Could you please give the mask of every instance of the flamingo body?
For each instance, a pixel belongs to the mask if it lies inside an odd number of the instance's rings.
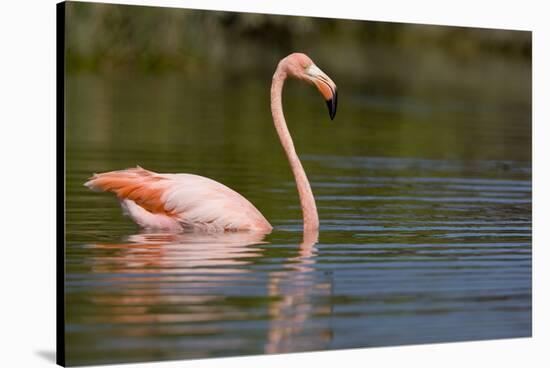
[[[196,229],[210,231],[227,231],[248,230],[266,232],[272,231],[272,227],[262,214],[244,197],[230,188],[211,179],[191,174],[160,174],[137,167],[137,168],[108,172],[94,175],[85,185],[94,190],[114,192],[118,198],[125,213],[141,227],[172,230],[187,230]]]

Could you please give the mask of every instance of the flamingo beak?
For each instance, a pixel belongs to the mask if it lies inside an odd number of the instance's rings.
[[[317,88],[325,100],[329,111],[329,115],[332,121],[336,115],[337,105],[337,89],[335,83],[323,72],[315,65],[313,64],[306,69],[306,73],[312,82]]]

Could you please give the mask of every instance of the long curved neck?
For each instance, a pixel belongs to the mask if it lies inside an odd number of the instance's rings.
[[[287,75],[279,65],[273,77],[271,89],[271,110],[274,123],[279,138],[287,157],[295,179],[302,209],[304,231],[309,231],[319,229],[319,222],[315,200],[307,177],[296,151],[284,117],[282,106],[282,89]]]

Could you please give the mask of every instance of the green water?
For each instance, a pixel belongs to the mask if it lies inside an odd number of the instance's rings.
[[[193,77],[172,73],[145,76],[129,73],[115,77],[73,72],[67,78],[66,251],[67,360],[70,365],[101,363],[193,358],[531,336],[531,138],[529,80],[512,87],[504,79],[510,69],[490,68],[491,86],[481,79],[468,88],[453,88],[462,75],[441,84],[398,82],[373,76],[367,84],[349,77],[342,71],[322,67],[339,86],[339,111],[331,123],[321,97],[311,87],[290,81],[285,88],[284,107],[289,126],[316,197],[321,225],[317,243],[302,236],[299,203],[293,179],[270,118],[269,101],[270,72],[258,72],[249,76],[215,70]],[[266,237],[239,234],[211,237],[198,234],[149,234],[141,232],[122,212],[113,195],[90,192],[82,185],[92,173],[137,166],[158,172],[194,173],[207,176],[233,188],[255,204],[276,229]]]

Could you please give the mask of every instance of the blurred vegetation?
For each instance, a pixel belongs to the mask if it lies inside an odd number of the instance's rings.
[[[368,62],[369,50],[383,47],[393,47],[408,53],[417,53],[438,50],[446,53],[462,64],[478,60],[480,55],[511,58],[520,61],[529,61],[531,56],[531,36],[530,32],[365,21],[361,21],[214,11],[191,10],[168,8],[69,2],[67,8],[68,30],[68,61],[69,71],[83,70],[100,71],[124,70],[157,71],[171,70],[194,71],[225,63],[230,60],[240,66],[248,67],[246,59],[257,58],[263,55],[246,53],[255,47],[264,51],[268,48],[274,53],[283,55],[292,50],[314,48],[322,53],[337,56],[337,63],[356,64],[355,70]]]

